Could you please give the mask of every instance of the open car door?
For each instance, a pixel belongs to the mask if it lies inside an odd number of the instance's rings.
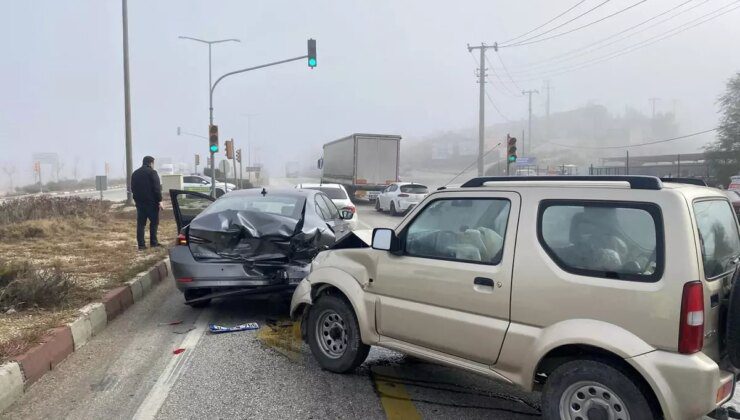
[[[216,200],[209,195],[199,192],[171,189],[169,191],[173,208],[174,215],[177,227],[179,233],[184,227],[189,225],[193,219],[212,203]]]

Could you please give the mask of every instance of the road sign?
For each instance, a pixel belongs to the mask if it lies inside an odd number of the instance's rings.
[[[536,157],[518,157],[515,163],[517,166],[521,166],[536,165],[537,162]]]
[[[104,191],[108,189],[107,182],[107,176],[102,175],[98,175],[95,180],[96,182],[96,190],[99,191]]]

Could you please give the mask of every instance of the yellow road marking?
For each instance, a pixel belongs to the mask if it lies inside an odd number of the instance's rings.
[[[395,377],[393,366],[376,366],[371,368],[372,378],[374,382],[376,390],[379,395],[381,404],[388,420],[412,420],[421,419],[421,416],[414,404],[404,385],[393,381],[389,381],[382,379]]]

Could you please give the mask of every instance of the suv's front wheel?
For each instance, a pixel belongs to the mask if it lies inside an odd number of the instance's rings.
[[[569,420],[584,419],[651,419],[655,417],[647,398],[633,380],[619,370],[607,364],[592,360],[578,360],[563,364],[552,372],[547,380],[542,396],[542,413],[544,418]]]
[[[308,315],[307,336],[309,347],[322,368],[338,373],[344,373],[352,370],[364,362],[368,354],[370,347],[361,341],[358,322],[351,305],[341,298],[330,295],[324,295],[312,306]]]

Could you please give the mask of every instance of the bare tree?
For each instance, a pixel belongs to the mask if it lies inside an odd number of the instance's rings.
[[[80,158],[79,156],[76,156],[74,160],[73,175],[74,179],[77,181],[79,180],[78,175],[78,170],[79,166]]]
[[[10,185],[10,190],[12,191],[14,190],[13,175],[14,175],[16,171],[16,167],[11,164],[7,164],[3,166],[3,172],[8,176]]]
[[[57,182],[61,181],[61,174],[65,166],[64,160],[60,159],[57,161],[56,168],[56,178]]]

